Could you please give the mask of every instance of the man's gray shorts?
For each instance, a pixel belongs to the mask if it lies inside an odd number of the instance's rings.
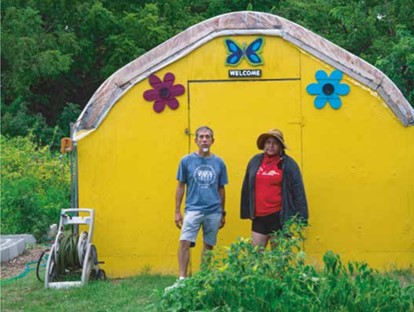
[[[203,214],[202,212],[198,211],[187,211],[184,215],[183,227],[181,231],[180,240],[184,240],[189,241],[195,243],[200,227],[202,227],[203,231],[203,240],[205,244],[212,246],[216,244],[218,230],[221,222],[222,217],[222,213]]]

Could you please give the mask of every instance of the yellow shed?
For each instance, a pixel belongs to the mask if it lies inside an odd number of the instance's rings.
[[[227,246],[240,237],[250,237],[250,222],[239,218],[241,184],[248,160],[258,152],[255,143],[258,134],[273,128],[282,129],[289,148],[288,152],[301,167],[308,199],[310,217],[305,248],[310,262],[320,263],[323,253],[330,249],[341,254],[344,260],[365,260],[375,268],[406,267],[414,263],[414,110],[391,80],[377,69],[361,59],[302,27],[278,16],[255,12],[236,12],[215,17],[189,28],[123,67],[106,80],[92,97],[74,126],[72,136],[77,152],[76,206],[95,208],[96,216],[94,240],[106,271],[110,277],[130,276],[149,269],[153,272],[176,273],[179,232],[174,223],[176,175],[179,161],[184,155],[196,150],[192,134],[198,126],[205,125],[214,128],[216,140],[212,150],[226,161],[230,182],[226,189],[227,225],[219,232],[218,245]],[[194,270],[199,267],[200,238],[190,261]]]

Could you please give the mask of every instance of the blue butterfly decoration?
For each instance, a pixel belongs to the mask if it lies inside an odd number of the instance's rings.
[[[250,65],[254,66],[263,65],[263,58],[259,55],[262,53],[262,49],[264,44],[264,38],[260,37],[251,42],[246,48],[246,42],[241,46],[233,40],[228,38],[224,40],[227,50],[228,55],[226,59],[226,65],[231,66],[237,66],[242,60],[244,57]]]

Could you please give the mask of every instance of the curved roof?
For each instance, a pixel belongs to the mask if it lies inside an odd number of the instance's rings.
[[[111,76],[102,84],[89,101],[74,126],[74,140],[79,139],[97,128],[115,103],[133,86],[155,72],[181,58],[212,39],[222,36],[245,34],[279,36],[343,72],[347,75],[378,93],[404,126],[414,126],[414,109],[393,82],[382,72],[367,62],[299,25],[278,16],[266,13],[243,11],[220,15],[195,25],[180,33],[141,56],[120,69]]]

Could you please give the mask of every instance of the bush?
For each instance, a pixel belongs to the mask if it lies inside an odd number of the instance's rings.
[[[402,287],[398,281],[380,274],[364,263],[350,263],[346,266],[342,264],[339,255],[329,251],[323,256],[324,268],[319,272],[314,266],[304,263],[306,255],[301,249],[303,241],[302,226],[293,224],[287,226],[284,230],[273,238],[274,248],[270,250],[261,250],[251,244],[250,240],[240,239],[229,247],[224,258],[219,255],[220,252],[213,252],[203,265],[201,270],[191,278],[184,280],[183,285],[161,295],[158,311],[320,311],[407,311],[414,308],[413,303],[414,295],[413,286]]]
[[[81,112],[80,106],[73,103],[66,103],[61,114],[57,120],[54,126],[50,126],[46,123],[46,119],[40,114],[33,114],[29,109],[30,103],[22,97],[18,97],[9,105],[5,105],[3,101],[0,99],[1,122],[1,133],[8,137],[29,136],[31,141],[43,145],[47,145],[54,151],[59,150],[60,146],[60,138],[70,136],[70,122],[76,120]]]
[[[58,222],[60,209],[70,207],[70,173],[69,160],[65,157],[60,159],[58,154],[51,152],[48,146],[41,147],[34,143],[33,136],[29,135],[25,137],[8,138],[1,135],[1,164],[2,168],[1,197],[2,216],[1,221],[1,234],[13,234],[30,233],[34,235],[38,241],[42,241],[49,228],[50,224]]]

